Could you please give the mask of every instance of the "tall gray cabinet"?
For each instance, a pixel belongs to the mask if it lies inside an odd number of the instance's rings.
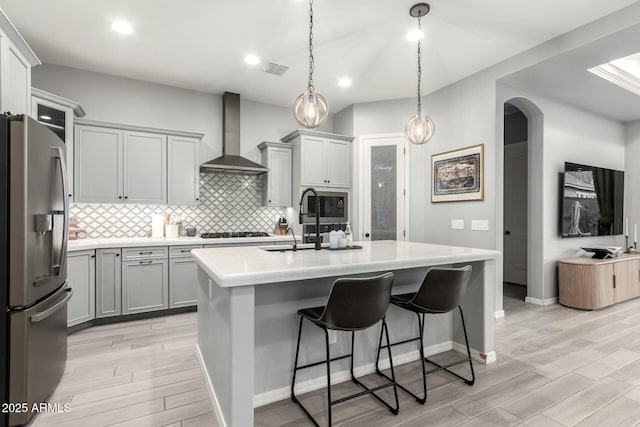
[[[111,249],[98,249],[96,252],[96,317],[99,318],[118,316],[122,314],[122,307],[121,302],[122,296],[122,289],[121,282],[122,278],[121,271],[122,267],[121,258],[121,248],[113,248]]]
[[[94,250],[70,252],[67,259],[68,286],[72,288],[73,294],[71,299],[68,304],[68,326],[73,326],[91,320],[95,318],[95,279],[96,256]]]

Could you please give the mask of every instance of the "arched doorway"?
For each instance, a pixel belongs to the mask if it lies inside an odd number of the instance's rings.
[[[526,301],[535,303],[544,300],[543,287],[543,187],[542,175],[543,155],[543,113],[535,103],[525,97],[513,97],[504,103],[504,126],[503,143],[504,154],[503,209],[503,282],[510,282],[523,287],[519,289],[506,285],[508,291],[519,290],[518,297]]]

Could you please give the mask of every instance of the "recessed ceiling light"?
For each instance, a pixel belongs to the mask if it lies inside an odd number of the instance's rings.
[[[118,33],[127,35],[133,33],[133,29],[131,25],[127,22],[123,21],[114,21],[111,26],[112,29]]]
[[[47,121],[51,120],[51,117],[47,115],[41,115],[40,114],[39,119]]]
[[[350,78],[344,77],[345,78],[341,78],[338,83],[339,86],[345,88],[349,87],[352,85],[352,81]]]
[[[588,69],[588,71],[604,79],[640,96],[640,52],[623,58],[617,59],[601,65]]]
[[[413,30],[408,31],[406,35],[406,39],[409,41],[414,42],[419,40],[423,38],[424,36],[424,32],[420,30],[416,29],[411,29]]]
[[[251,65],[256,65],[260,64],[260,59],[258,56],[251,54],[249,55],[247,55],[244,60],[246,64]]]

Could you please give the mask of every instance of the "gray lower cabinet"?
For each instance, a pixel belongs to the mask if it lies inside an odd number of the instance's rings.
[[[122,275],[121,248],[115,249],[97,249],[96,254],[96,317],[99,318],[118,316],[122,314],[122,307],[121,303],[122,297]]]
[[[174,246],[170,247],[169,284],[169,307],[172,308],[184,307],[197,305],[198,289],[198,266],[196,262],[192,257],[190,253],[192,249],[202,248],[202,245],[195,245],[191,246]]]
[[[122,280],[122,315],[137,313],[147,312],[165,309],[169,306],[168,301],[169,287],[168,259],[142,259],[123,261]]]
[[[95,297],[95,285],[96,277],[95,273],[96,263],[96,257],[94,249],[85,251],[69,252],[67,260],[67,269],[68,285],[73,291],[73,295],[68,304],[68,326],[74,326],[94,319],[96,302]]]

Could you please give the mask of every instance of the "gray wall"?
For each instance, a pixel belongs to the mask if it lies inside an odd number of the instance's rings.
[[[503,104],[509,97],[497,97],[497,82],[505,76],[637,24],[635,17],[640,13],[640,4],[635,4],[614,14],[565,34],[444,88],[423,97],[423,111],[436,122],[436,134],[427,145],[410,147],[410,240],[502,250],[502,198],[503,190],[502,181],[503,165]],[[623,129],[620,124],[545,100],[542,107],[549,108],[549,120],[544,136],[551,150],[544,154],[544,160],[549,163],[542,171],[545,208],[543,230],[536,230],[544,234],[543,278],[537,298],[552,298],[557,295],[555,273],[557,259],[566,255],[570,248],[578,248],[576,240],[559,241],[557,230],[557,178],[551,178],[562,166],[566,157],[585,158],[585,163],[609,163],[619,169],[624,166]],[[484,180],[485,196],[483,201],[434,204],[430,203],[430,155],[484,143]],[[403,131],[405,122],[415,111],[416,99],[400,99],[389,101],[355,104],[352,111],[344,110],[337,115],[335,131],[352,134],[357,137],[368,134],[399,133]],[[470,231],[471,219],[487,219],[490,231]],[[450,219],[465,219],[466,230],[450,230]],[[502,282],[502,261],[496,262],[497,284]],[[360,172],[357,164],[352,185],[358,190]],[[502,302],[499,294],[495,310],[501,310]],[[609,244],[605,239],[599,238],[595,244]],[[583,148],[594,144],[592,153]]]
[[[533,282],[533,290],[529,296],[540,299],[550,299],[558,296],[557,281],[557,260],[575,256],[580,246],[605,245],[623,246],[625,240],[620,236],[606,236],[586,238],[561,239],[559,226],[560,202],[559,174],[563,172],[565,161],[621,170],[625,169],[625,128],[623,124],[576,108],[505,85],[498,85],[498,101],[504,102],[517,97],[526,98],[538,107],[544,115],[542,164],[534,164],[529,176],[533,179],[542,181],[542,199],[531,201],[535,204],[541,203],[543,207],[542,229],[542,285]]]
[[[629,243],[631,246],[633,239],[633,224],[640,226],[640,171],[639,167],[640,157],[640,121],[626,124],[625,129],[626,148],[625,159],[625,215],[629,217],[630,231],[630,238]]]
[[[204,162],[220,155],[222,148],[222,96],[174,87],[49,64],[33,67],[32,74],[32,86],[73,100],[81,104],[87,113],[88,119],[204,133],[203,142],[200,146],[200,160]],[[243,155],[255,161],[261,161],[257,146],[263,141],[278,141],[283,136],[299,127],[289,108],[257,103],[241,97],[241,151]],[[332,129],[331,117],[319,130],[329,131]]]

